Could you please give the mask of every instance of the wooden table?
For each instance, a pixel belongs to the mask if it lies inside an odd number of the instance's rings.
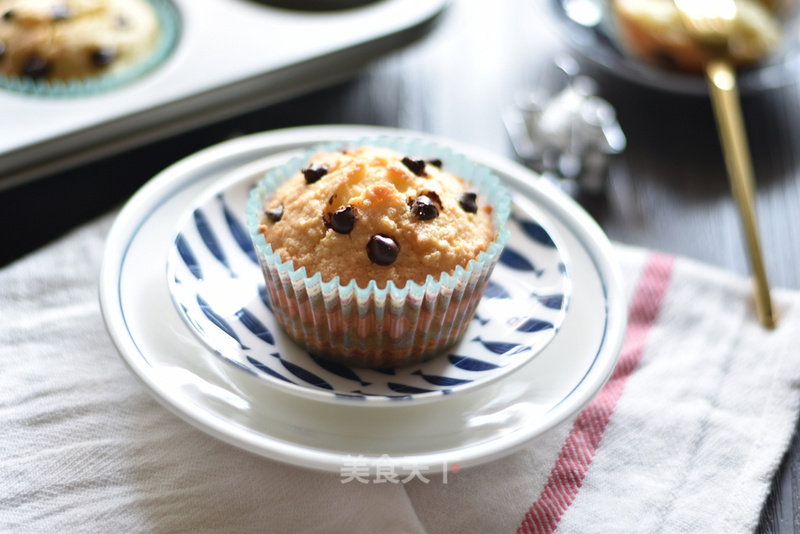
[[[490,3],[456,0],[423,39],[370,65],[352,81],[206,127],[0,193],[0,212],[7,227],[0,237],[0,265],[41,246],[80,223],[118,206],[150,177],[182,156],[236,135],[284,127],[312,124],[358,123],[408,128],[434,133],[515,157],[500,117],[516,90],[532,86],[560,43],[547,18],[531,0],[505,0]],[[628,138],[628,147],[607,184],[606,194],[585,204],[612,239],[691,257],[741,273],[748,272],[738,215],[730,194],[709,103],[700,97],[682,97],[637,86],[597,72],[591,72],[601,83],[602,95],[614,105]],[[758,210],[769,278],[773,285],[800,289],[800,177],[795,149],[800,142],[800,95],[796,85],[784,89],[748,95],[743,102],[758,185]],[[800,533],[800,438],[796,431],[790,453],[784,459],[763,512],[758,533]]]

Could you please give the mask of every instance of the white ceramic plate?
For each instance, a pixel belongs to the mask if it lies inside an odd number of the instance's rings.
[[[359,369],[340,365],[303,350],[284,333],[273,314],[262,275],[244,220],[249,193],[254,183],[251,170],[246,167],[215,183],[182,216],[168,257],[167,281],[174,306],[192,332],[216,354],[236,367],[262,379],[266,385],[314,399],[338,403],[367,402],[371,404],[438,400],[443,396],[483,386],[512,372],[540,353],[555,336],[565,316],[569,300],[568,262],[545,214],[518,194],[522,201],[515,203],[507,228],[511,234],[475,316],[462,340],[441,356],[419,364],[392,369]]]
[[[312,400],[265,386],[260,379],[226,364],[194,337],[171,304],[164,268],[179,218],[209,186],[235,169],[246,165],[254,177],[277,161],[271,154],[324,142],[376,135],[410,135],[406,132],[380,128],[332,126],[291,129],[244,137],[206,149],[166,169],[140,190],[121,211],[109,234],[100,277],[100,299],[106,325],[126,364],[163,405],[194,426],[231,444],[267,457],[309,468],[338,472],[354,457],[402,471],[432,472],[457,462],[463,468],[507,455],[578,412],[602,388],[617,360],[626,328],[626,301],[619,270],[611,246],[599,228],[575,203],[522,167],[482,151],[442,139],[432,138],[491,168],[527,202],[546,213],[570,258],[572,299],[559,333],[539,356],[507,376],[481,388],[445,398],[433,404],[395,403],[380,407],[357,403],[345,406]]]

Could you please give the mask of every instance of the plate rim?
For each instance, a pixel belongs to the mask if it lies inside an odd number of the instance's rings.
[[[333,471],[340,469],[343,453],[297,444],[238,425],[235,432],[231,432],[231,422],[196,405],[176,401],[173,393],[144,371],[152,366],[133,339],[121,332],[113,317],[114,305],[121,310],[115,272],[125,259],[133,238],[146,222],[139,213],[150,203],[154,209],[165,202],[164,192],[170,189],[176,181],[183,187],[192,170],[208,166],[212,169],[237,161],[253,160],[255,153],[264,159],[264,145],[270,145],[277,152],[327,140],[373,132],[394,135],[420,135],[449,144],[492,168],[503,177],[516,177],[517,186],[526,186],[519,175],[535,176],[530,170],[488,151],[434,135],[400,129],[362,125],[327,125],[296,127],[257,133],[211,146],[180,160],[157,174],[134,195],[118,214],[109,232],[101,265],[99,297],[104,322],[111,338],[128,368],[165,408],[194,427],[227,443],[265,457],[306,468]],[[546,413],[551,417],[532,431],[514,431],[512,439],[496,440],[458,448],[403,456],[397,458],[413,466],[439,465],[455,451],[460,451],[459,463],[463,467],[486,462],[514,452],[536,437],[576,414],[593,398],[608,379],[619,357],[627,324],[627,306],[620,264],[615,260],[612,245],[595,221],[579,206],[555,188],[548,188],[548,201],[562,210],[565,218],[580,221],[581,225],[569,224],[584,247],[603,283],[608,324],[591,365],[572,390]],[[120,235],[128,235],[130,239],[112,239]],[[129,353],[132,348],[138,355],[134,360]],[[224,156],[220,156],[233,147],[237,149]],[[149,202],[152,196],[158,202]]]

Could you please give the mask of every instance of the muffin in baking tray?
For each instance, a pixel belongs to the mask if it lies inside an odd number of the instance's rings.
[[[438,161],[427,161],[377,147],[360,147],[339,152],[315,154],[297,174],[281,186],[267,203],[262,231],[267,240],[284,261],[293,261],[295,268],[305,267],[308,272],[319,272],[325,282],[337,276],[344,283],[354,280],[362,287],[374,280],[379,288],[385,288],[389,280],[402,287],[408,279],[423,284],[428,275],[438,276],[441,271],[453,272],[457,265],[465,265],[493,241],[495,233],[491,218],[491,206],[477,204],[475,194],[467,192],[463,180],[440,168]]]
[[[397,366],[428,359],[459,339],[470,321],[507,237],[505,226],[511,202],[494,175],[447,150],[428,143],[409,143],[402,140],[377,139],[360,141],[357,146],[322,151],[267,174],[253,193],[248,206],[247,221],[264,274],[275,317],[293,338],[311,350],[348,365],[375,367]]]
[[[21,89],[44,94],[88,91],[130,79],[146,71],[163,58],[174,43],[178,15],[166,0],[0,0],[0,73],[3,77],[2,84],[8,88]]]
[[[703,69],[704,59],[702,53],[684,28],[679,13],[672,0],[612,0],[612,8],[615,30],[622,45],[632,55],[663,67],[682,71],[699,72]],[[781,31],[776,11],[784,10],[784,3],[780,1],[736,0],[737,14],[732,34],[729,41],[729,52],[732,62],[741,66],[757,61],[776,47],[781,40]]]

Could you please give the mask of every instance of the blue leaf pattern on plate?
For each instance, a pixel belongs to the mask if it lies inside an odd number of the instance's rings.
[[[247,255],[253,263],[258,264],[258,260],[253,247],[252,241],[249,235],[242,225],[236,219],[227,207],[221,194],[218,197],[222,205],[225,220],[227,224],[231,234],[238,245]]]
[[[558,294],[556,295],[547,295],[543,296],[533,295],[541,304],[548,308],[558,310],[563,306],[564,295]]]
[[[292,384],[294,384],[294,382],[267,366],[258,360],[255,359],[250,356],[247,356],[247,361],[255,367],[261,371],[271,376]]]
[[[472,340],[481,343],[485,348],[494,353],[500,355],[515,354],[531,348],[517,343],[494,341],[485,341],[478,337],[477,337]]]
[[[411,394],[416,394],[429,393],[433,391],[429,389],[419,388],[407,385],[392,382],[388,382],[387,385],[391,390],[398,393]]]
[[[556,246],[548,232],[537,222],[529,220],[516,220],[526,235],[535,241],[545,246],[552,247]]]
[[[542,320],[535,318],[529,318],[514,328],[516,331],[530,333],[536,332],[550,328],[553,328],[553,324],[547,321]]]
[[[491,319],[482,317],[477,313],[476,312],[473,318],[473,319],[477,321],[482,326],[486,325]]]
[[[513,269],[523,271],[529,271],[534,272],[538,277],[542,274],[544,270],[537,269],[527,258],[507,245],[500,256],[499,261],[505,265]]]
[[[500,366],[483,360],[454,354],[448,355],[448,359],[454,366],[464,370],[478,372],[488,371],[499,368]]]
[[[495,299],[510,299],[511,297],[510,293],[501,285],[497,282],[490,279],[486,287],[484,294],[484,298]]]
[[[203,275],[202,270],[196,258],[182,233],[178,233],[175,242],[176,248],[184,263],[195,278],[199,280],[203,280]]]
[[[249,347],[245,346],[232,328],[221,316],[214,312],[210,305],[198,294],[196,297],[198,305],[205,316],[215,325],[238,343],[242,350],[249,350]]]
[[[212,255],[230,271],[232,276],[235,276],[231,268],[227,258],[222,248],[205,215],[201,209],[194,210],[194,219],[196,228],[208,250]]]
[[[358,382],[363,386],[367,386],[371,383],[362,380],[350,367],[334,362],[323,357],[309,352],[309,356],[322,368],[340,377]]]
[[[314,386],[330,390],[334,389],[332,385],[312,372],[300,366],[282,358],[279,353],[273,353],[272,356],[278,358],[283,366],[291,373],[298,378]]]
[[[242,307],[236,314],[241,323],[251,332],[263,341],[271,345],[275,344],[274,338],[268,328],[251,313],[246,309]]]
[[[437,386],[452,386],[459,385],[471,382],[473,380],[466,379],[462,379],[444,376],[430,375],[423,373],[420,369],[411,373],[412,375],[416,375],[422,377],[426,381]]]

